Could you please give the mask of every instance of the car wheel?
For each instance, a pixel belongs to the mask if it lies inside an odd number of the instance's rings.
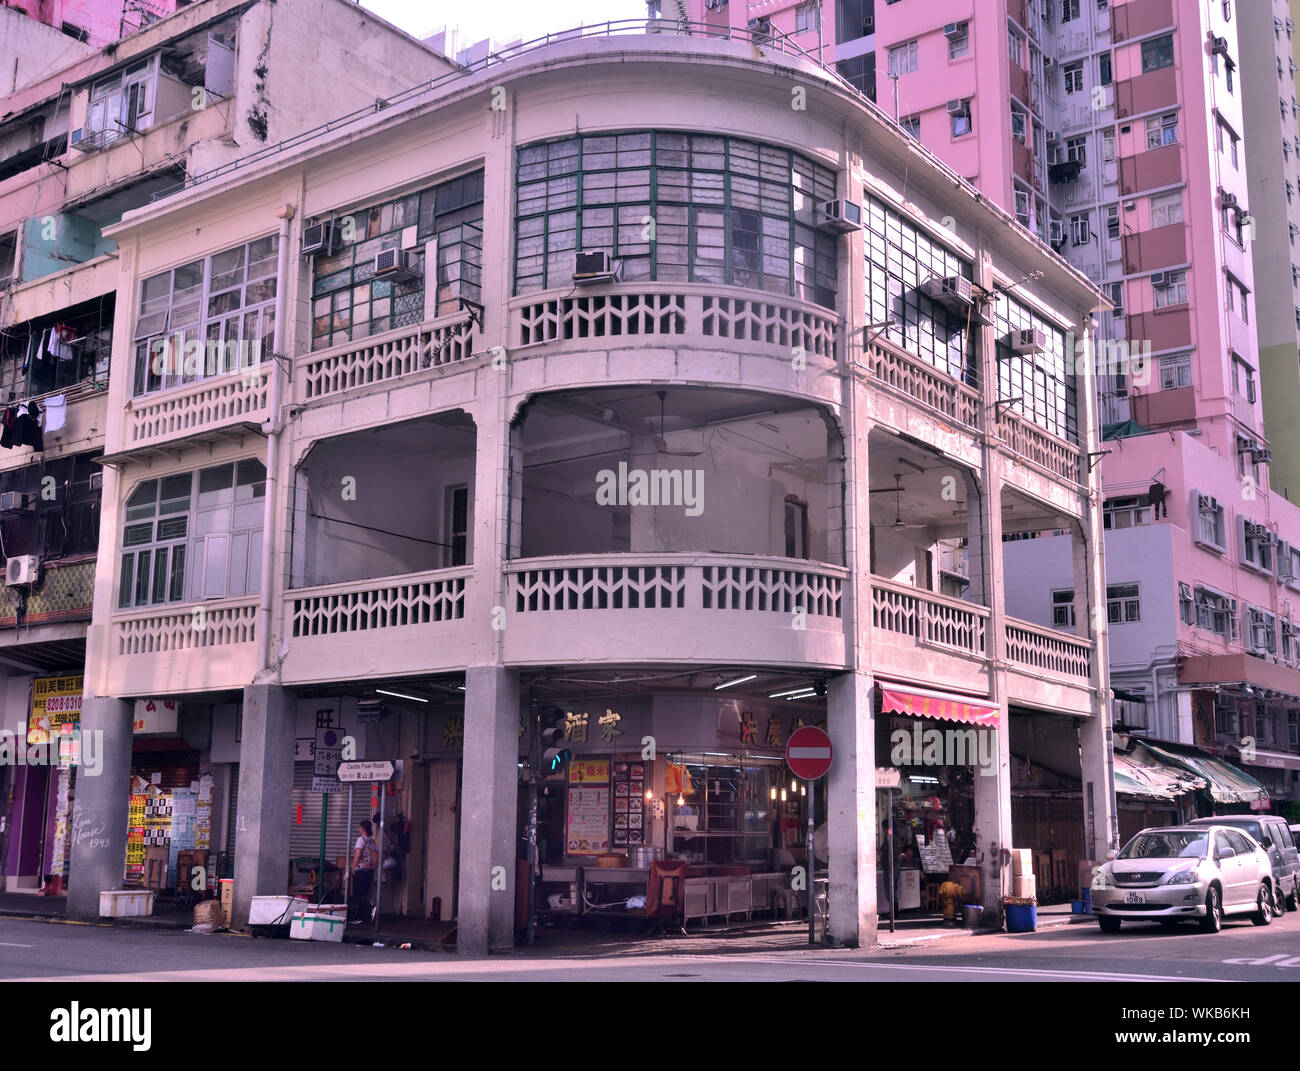
[[[1297,911],[1300,907],[1300,874],[1298,874],[1293,882],[1290,895],[1286,898],[1286,906],[1289,911]]]
[[[1217,888],[1211,888],[1207,894],[1205,902],[1206,913],[1201,922],[1201,927],[1204,932],[1211,933],[1218,933],[1222,927],[1222,912],[1220,896]]]
[[[1269,888],[1262,882],[1257,895],[1257,910],[1252,916],[1252,922],[1257,926],[1266,926],[1270,924],[1273,914],[1273,906]]]
[[[1274,916],[1280,918],[1285,914],[1285,898],[1280,886],[1275,884],[1272,889],[1272,904]]]
[[[1118,918],[1103,916],[1099,916],[1098,921],[1099,927],[1103,933],[1112,934],[1120,932],[1122,920]]]

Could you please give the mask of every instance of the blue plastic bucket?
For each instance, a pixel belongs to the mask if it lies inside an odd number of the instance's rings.
[[[1009,904],[1005,906],[1007,930],[1013,933],[1019,933],[1036,932],[1037,924],[1037,913],[1035,905],[1017,905]]]

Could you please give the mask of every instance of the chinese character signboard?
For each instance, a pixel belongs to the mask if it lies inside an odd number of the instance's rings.
[[[33,683],[33,698],[28,727],[28,744],[50,744],[53,737],[65,731],[69,734],[79,729],[84,683],[84,677],[76,676],[37,678]]]

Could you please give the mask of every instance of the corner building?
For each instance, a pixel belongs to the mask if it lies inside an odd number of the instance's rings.
[[[575,759],[566,778],[544,782],[539,823],[543,868],[591,864],[595,852],[672,853],[741,881],[700,913],[761,912],[790,878],[785,852],[801,859],[806,797],[780,759],[796,724],[824,724],[835,746],[831,773],[812,790],[827,846],[829,933],[850,945],[874,942],[878,904],[876,756],[896,722],[980,733],[992,759],[963,780],[936,763],[933,793],[973,842],[986,907],[1011,890],[1010,734],[1085,787],[1080,855],[1098,860],[1114,843],[1104,620],[1071,633],[1014,620],[1004,612],[1002,540],[1024,532],[1069,533],[1079,605],[1093,604],[1102,585],[1092,372],[1073,356],[1099,292],[955,174],[925,156],[852,87],[788,46],[680,35],[655,22],[644,33],[571,39],[437,77],[342,123],[203,176],[110,228],[130,282],[119,287],[103,500],[83,726],[126,738],[134,699],[164,697],[211,721],[210,751],[234,863],[236,921],[256,894],[284,892],[290,858],[313,854],[295,803],[311,794],[300,742],[327,724],[356,737],[360,758],[401,760],[384,806],[411,819],[411,845],[390,909],[457,918],[461,951],[478,952],[513,941],[529,724],[539,707],[563,710]],[[270,320],[271,350],[252,368],[158,362],[185,341],[218,339],[243,314]],[[72,905],[82,915],[121,867],[123,843],[73,846]],[[109,746],[104,774],[77,797],[113,830],[126,827],[128,758]],[[348,851],[336,796],[328,807],[329,857]],[[822,209],[837,198],[861,207],[861,220],[838,226]],[[1011,381],[1025,400],[1013,407],[998,386]]]

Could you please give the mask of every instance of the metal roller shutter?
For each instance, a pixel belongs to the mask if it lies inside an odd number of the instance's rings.
[[[232,869],[235,850],[238,810],[239,766],[234,764],[231,771],[227,817],[225,850],[228,854]]]
[[[313,765],[309,762],[299,762],[294,766],[293,803],[290,819],[290,858],[304,857],[318,859],[320,855],[322,796],[311,791]],[[327,820],[326,856],[330,861],[347,854],[350,842],[348,820],[348,797],[346,793],[330,796]],[[369,817],[365,810],[369,805],[369,784],[356,793],[353,823]],[[298,823],[298,810],[301,805],[302,822]]]

